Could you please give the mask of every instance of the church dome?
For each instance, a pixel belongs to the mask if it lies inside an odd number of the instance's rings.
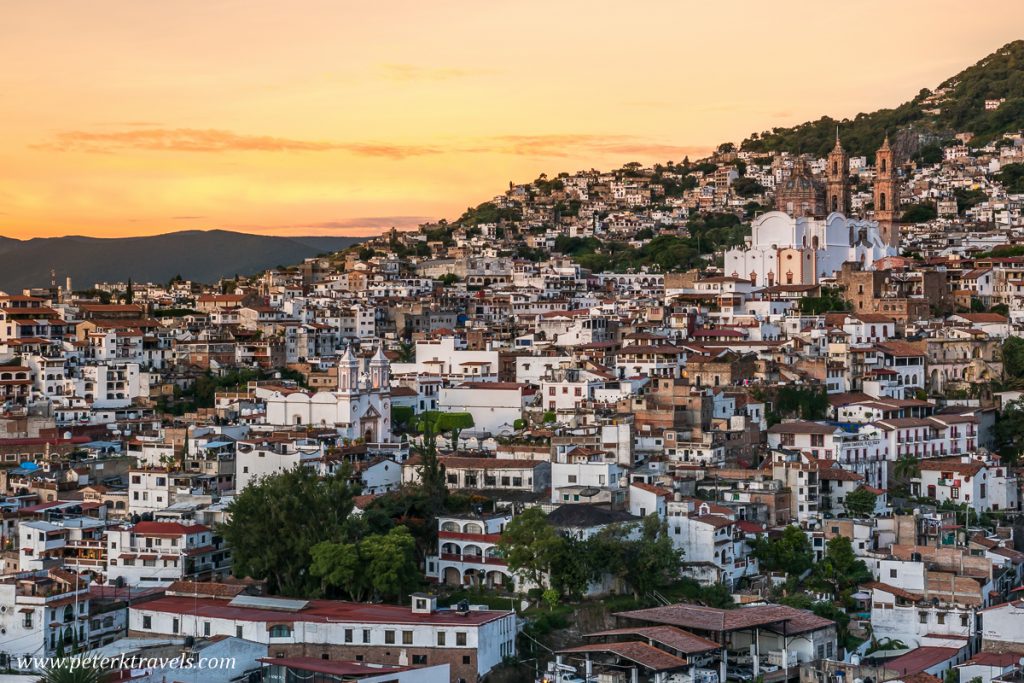
[[[798,160],[790,174],[778,187],[776,191],[776,208],[791,215],[798,216],[806,215],[817,216],[824,214],[824,191],[822,185],[817,182],[808,166],[802,160]]]
[[[806,191],[815,189],[815,184],[813,178],[807,172],[805,168],[800,171],[795,173],[788,178],[782,186],[787,191]]]

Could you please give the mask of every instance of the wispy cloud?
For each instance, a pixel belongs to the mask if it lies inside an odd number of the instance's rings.
[[[174,220],[199,220],[205,218],[205,216],[190,216],[187,215],[183,216],[172,216],[171,219]]]
[[[262,232],[300,234],[314,233],[319,234],[344,233],[357,236],[377,234],[394,227],[400,230],[413,229],[424,223],[436,220],[436,217],[407,215],[353,217],[327,221],[270,225],[240,225],[224,226],[224,229],[251,232]]]
[[[137,120],[130,120],[126,121],[102,121],[93,125],[104,127],[159,127],[163,125],[162,123],[153,121]]]
[[[473,150],[482,152],[486,151],[525,156],[566,157],[587,153],[598,153],[668,158],[676,156],[703,153],[708,148],[697,146],[681,146],[651,141],[635,136],[625,135],[561,134],[550,135],[507,135],[494,137],[482,148]]]
[[[109,153],[128,150],[216,153],[225,152],[311,152],[342,151],[361,156],[399,159],[407,157],[442,153],[441,149],[429,146],[367,142],[347,142],[313,141],[270,136],[240,134],[220,129],[160,128],[105,132],[83,131],[67,131],[59,133],[49,142],[32,146],[36,148],[68,152]]]
[[[386,79],[403,82],[420,81],[444,81],[490,75],[496,74],[494,70],[456,67],[436,67],[422,66],[405,63],[387,63],[379,65],[379,70]]]
[[[150,128],[142,127],[111,131],[90,131],[80,130],[59,132],[52,140],[32,147],[51,151],[108,154],[123,151],[202,153],[256,152],[293,153],[341,152],[359,156],[399,160],[412,157],[449,153],[462,154],[499,154],[536,157],[561,158],[589,155],[616,155],[643,158],[666,159],[708,152],[707,147],[674,145],[633,135],[566,133],[527,135],[500,135],[480,138],[456,139],[419,144],[401,144],[381,142],[351,142],[306,140],[273,136],[242,134],[220,129]]]

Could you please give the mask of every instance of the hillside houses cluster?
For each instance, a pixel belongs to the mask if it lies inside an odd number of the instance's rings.
[[[423,579],[438,591],[480,590],[511,594],[532,589],[499,549],[504,530],[525,508],[541,508],[558,533],[587,539],[609,526],[656,517],[682,556],[678,574],[705,586],[723,585],[744,605],[732,610],[680,604],[614,614],[616,624],[554,654],[588,668],[628,662],[653,677],[713,683],[747,669],[768,681],[796,679],[801,667],[854,666],[832,620],[770,601],[787,579],[761,567],[755,542],[798,527],[821,561],[832,538],[846,537],[872,577],[857,588],[853,631],[907,646],[883,667],[917,683],[955,668],[961,682],[1000,680],[1020,669],[1024,632],[1015,621],[1024,569],[1019,469],[999,441],[996,425],[1022,395],[1009,382],[1004,348],[1024,327],[1024,256],[987,253],[1020,237],[1022,195],[1007,194],[995,175],[1024,154],[1020,135],[977,149],[958,143],[932,165],[893,162],[887,139],[873,162],[847,158],[840,140],[825,160],[724,150],[701,163],[577,173],[515,186],[458,221],[387,233],[345,252],[221,283],[100,283],[88,291],[54,287],[0,295],[0,442],[3,564],[0,653],[54,653],[70,642],[106,647],[123,637],[242,639],[280,675],[365,675],[355,656],[402,680],[479,680],[514,654],[521,620],[509,610],[439,608],[433,595],[413,596],[408,607],[266,597],[258,581],[232,576],[231,551],[219,533],[235,497],[265,477],[301,466],[324,476],[346,470],[361,493],[356,510],[421,481],[423,452],[436,450],[447,488],[481,497],[487,508],[438,514],[437,547],[422,563]],[[597,249],[640,249],[658,237],[691,238],[697,217],[715,213],[751,221],[751,237],[706,255],[700,268],[665,272],[653,266],[595,269],[563,250],[568,240],[594,240]],[[937,215],[918,224],[900,223],[900,208],[932,201]],[[624,589],[608,577],[587,588],[593,598]]]

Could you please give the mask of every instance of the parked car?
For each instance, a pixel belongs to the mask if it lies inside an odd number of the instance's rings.
[[[754,680],[753,669],[746,667],[729,667],[727,671],[727,681],[738,681],[741,683],[747,683]]]

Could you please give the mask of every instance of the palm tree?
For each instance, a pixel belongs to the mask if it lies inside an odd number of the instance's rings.
[[[105,678],[107,672],[99,668],[86,666],[71,667],[71,659],[62,658],[58,663],[45,671],[39,683],[101,683]]]
[[[896,484],[895,488],[900,489],[906,494],[909,493],[909,486],[912,479],[920,476],[920,459],[911,455],[905,455],[898,458],[893,465],[892,477]]]
[[[398,355],[398,362],[406,363],[415,361],[415,345],[410,341],[403,340],[399,344],[397,351]]]

